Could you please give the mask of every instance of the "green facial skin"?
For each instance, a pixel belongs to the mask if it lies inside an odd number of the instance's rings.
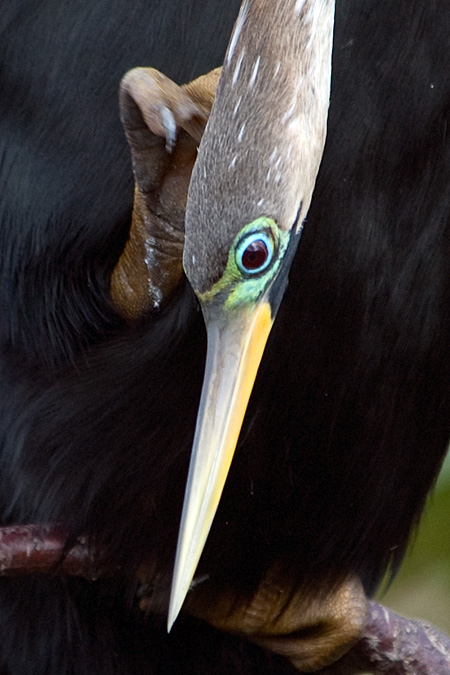
[[[273,219],[266,217],[260,217],[244,227],[237,235],[230,249],[227,264],[221,278],[207,291],[197,295],[203,307],[215,303],[220,304],[228,311],[255,304],[276,277],[289,242],[289,233],[281,230]],[[268,245],[271,262],[260,272],[246,272],[240,269],[237,260],[239,251],[245,248],[251,241],[258,238],[251,239],[250,234],[259,235]]]

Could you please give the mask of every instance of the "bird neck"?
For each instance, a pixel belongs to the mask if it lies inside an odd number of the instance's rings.
[[[231,38],[211,115],[201,145],[190,188],[186,226],[201,219],[213,223],[224,215],[208,212],[218,204],[228,203],[229,222],[238,217],[248,223],[262,215],[274,217],[282,229],[291,229],[301,205],[300,223],[308,209],[324,146],[330,89],[332,43],[334,19],[334,0],[244,0]],[[230,222],[229,239],[238,228],[236,223]]]

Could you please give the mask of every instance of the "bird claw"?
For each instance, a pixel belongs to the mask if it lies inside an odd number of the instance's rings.
[[[277,570],[273,570],[266,576],[251,601],[242,601],[232,589],[218,589],[206,583],[189,594],[184,605],[186,611],[209,622],[217,628],[232,633],[243,635],[263,648],[281,655],[290,660],[297,669],[304,672],[314,672],[340,659],[362,636],[367,618],[367,600],[358,577],[351,577],[326,593],[322,591],[318,594],[314,588],[297,588],[291,584],[284,584]]]
[[[125,318],[132,321],[140,318],[145,312],[159,309],[177,287],[183,276],[182,259],[184,244],[184,220],[188,189],[192,170],[197,154],[197,148],[208,119],[220,73],[219,68],[184,86],[179,86],[158,71],[150,68],[135,68],[127,73],[121,81],[120,98],[121,119],[131,151],[135,184],[135,196],[129,237],[111,277],[111,297],[116,308]]]

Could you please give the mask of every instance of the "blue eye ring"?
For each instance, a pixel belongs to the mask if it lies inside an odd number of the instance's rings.
[[[270,232],[264,231],[255,231],[247,234],[237,244],[235,257],[237,266],[241,273],[250,276],[257,275],[269,268],[273,260],[275,247],[273,239]]]

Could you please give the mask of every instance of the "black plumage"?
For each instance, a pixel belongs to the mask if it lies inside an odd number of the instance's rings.
[[[2,522],[65,522],[74,536],[88,533],[109,560],[121,565],[120,577],[94,583],[65,577],[0,580],[1,675],[172,673],[290,673],[293,669],[281,659],[184,616],[167,637],[162,616],[142,616],[136,606],[135,572],[140,563],[152,557],[170,575],[203,371],[205,346],[204,325],[191,289],[185,284],[165,309],[129,328],[114,310],[108,295],[109,276],[126,238],[132,200],[132,175],[128,151],[118,117],[117,91],[120,78],[130,66],[152,65],[182,83],[221,63],[239,3],[208,0],[127,2],[14,2],[2,8],[0,20],[0,164],[2,175],[0,202],[1,415],[0,502]],[[372,593],[389,563],[396,568],[444,456],[450,433],[449,213],[450,147],[447,128],[450,109],[449,2],[338,0],[328,136],[322,166],[287,290],[263,359],[225,491],[200,565],[201,571],[250,591],[273,562],[285,560],[300,581],[357,572]]]

